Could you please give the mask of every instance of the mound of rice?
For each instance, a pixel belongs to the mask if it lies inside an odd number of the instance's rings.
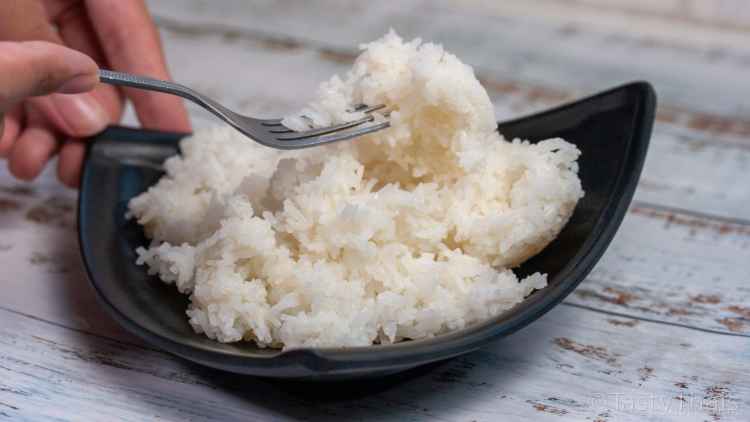
[[[406,43],[393,32],[367,46],[345,78],[334,77],[322,85],[315,101],[300,113],[309,118],[289,117],[284,122],[297,130],[360,118],[360,113],[347,111],[355,104],[387,104],[392,127],[356,140],[307,150],[284,152],[258,146],[226,126],[201,132],[181,142],[182,154],[166,161],[166,175],[155,185],[129,203],[130,212],[153,240],[151,247],[138,249],[138,262],[191,298],[188,319],[195,330],[221,342],[254,341],[261,347],[360,346],[433,336],[496,315],[514,306],[529,293],[546,285],[546,276],[537,273],[520,281],[510,269],[544,248],[560,232],[583,193],[577,173],[578,148],[558,138],[532,144],[518,140],[506,141],[496,131],[492,103],[470,68],[437,45],[416,40]]]

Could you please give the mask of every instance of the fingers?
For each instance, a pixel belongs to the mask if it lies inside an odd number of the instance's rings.
[[[93,93],[77,95],[69,95],[55,94],[43,97],[31,99],[28,102],[34,105],[36,109],[43,113],[54,127],[65,135],[78,138],[91,136],[103,130],[110,123],[110,116]]]
[[[4,158],[8,157],[17,138],[21,130],[22,116],[22,111],[20,107],[17,107],[6,114],[4,119],[0,119],[3,122],[4,130],[0,130],[0,157]]]
[[[59,128],[67,126],[70,133],[94,133],[100,131],[109,122],[109,118],[95,99],[88,94],[80,95],[53,94],[24,101],[26,119],[22,121],[20,107],[15,107],[4,120],[6,129],[0,138],[0,155],[8,157],[10,173],[20,180],[32,180],[38,176],[59,147]],[[3,109],[31,95],[42,95],[51,92],[81,92],[89,90],[98,83],[97,66],[87,56],[64,47],[42,42],[0,43],[0,66],[11,78],[0,78],[0,105]],[[65,175],[67,183],[74,183],[75,173]],[[54,126],[48,116],[55,116],[60,121]]]
[[[110,67],[102,50],[82,2],[77,0],[46,0],[45,4],[51,21],[56,23],[59,36],[66,45],[89,56],[97,62],[100,67]],[[101,105],[109,116],[111,122],[119,121],[123,110],[124,97],[116,87],[100,83],[91,94]],[[86,134],[82,135],[74,133],[67,133],[74,137],[80,137],[90,135]]]
[[[48,128],[42,127],[27,127],[15,143],[9,158],[9,169],[12,175],[21,180],[29,181],[35,179],[41,172],[44,167],[56,151],[58,144],[55,136]]]
[[[170,79],[168,73],[157,30],[142,0],[123,1],[119,0],[91,0],[85,2],[90,19],[109,63],[114,69],[164,79]],[[126,88],[125,93],[133,103],[139,119],[144,127],[173,131],[189,131],[190,127],[187,113],[181,99],[168,95]]]
[[[3,2],[0,8],[0,39],[7,41],[24,41],[33,40],[54,41],[55,31],[46,18],[46,14],[43,5],[37,1],[23,0],[2,0]]]
[[[37,176],[53,155],[60,149],[60,138],[88,136],[100,131],[111,121],[118,120],[122,110],[122,96],[115,88],[98,84],[97,64],[84,56],[90,55],[101,60],[104,56],[96,43],[96,38],[90,25],[86,26],[86,14],[54,20],[42,9],[40,0],[4,0],[0,11],[0,40],[38,40],[67,45],[86,54],[76,53],[62,47],[37,42],[14,44],[13,48],[30,48],[31,66],[7,66],[8,60],[15,64],[26,63],[26,60],[17,60],[19,52],[8,48],[9,43],[0,43],[0,64],[6,77],[0,80],[0,114],[13,103],[30,95],[43,95],[53,91],[63,93],[77,93],[94,90],[86,94],[70,95],[55,94],[26,99],[23,106],[15,107],[1,120],[6,128],[0,135],[0,155],[8,158],[10,172],[22,180],[29,180]],[[64,148],[65,158],[58,173],[66,184],[75,186],[79,169],[70,166],[80,166],[83,155],[80,147]],[[57,78],[63,75],[64,71],[83,67],[71,63],[71,52],[87,64],[86,72],[78,79],[59,84]],[[43,0],[48,3],[55,2],[62,6],[60,16],[65,17],[69,10],[83,10],[81,0]],[[57,54],[51,70],[47,61],[36,58],[50,52]],[[27,80],[38,80],[38,84],[30,85]],[[21,84],[15,75],[22,75]],[[15,86],[8,87],[10,80]],[[52,27],[53,20],[58,28]]]
[[[27,109],[27,114],[31,116],[27,125],[13,145],[9,158],[9,169],[12,175],[21,180],[30,181],[37,177],[58,148],[58,142],[56,136],[42,120],[43,116],[33,109]]]
[[[98,82],[98,67],[88,56],[70,49],[44,42],[0,42],[0,67],[6,77],[0,78],[0,111],[5,111],[20,101],[28,97],[48,94],[54,92],[76,93],[91,90]]]
[[[64,142],[59,154],[57,172],[59,180],[68,187],[74,188],[78,188],[80,184],[82,166],[85,154],[85,146],[82,142],[73,140]]]
[[[46,115],[50,125],[54,126],[53,132],[60,132],[71,137],[80,137],[89,136],[102,130],[113,118],[119,118],[121,111],[118,100],[112,102],[111,97],[117,98],[117,93],[110,90],[107,101],[100,101],[98,78],[95,74],[91,79],[86,79],[86,83],[93,81],[97,86],[97,90],[89,94],[82,94],[74,98],[57,96],[32,100],[36,108]],[[3,0],[3,6],[0,10],[0,38],[12,40],[39,40],[59,44],[63,43],[59,32],[53,28],[49,8],[56,9],[55,13],[62,14],[68,9],[81,9],[80,0],[48,0],[43,3],[38,0]],[[102,102],[103,106],[97,106],[96,101]],[[94,61],[88,60],[89,65]]]
[[[79,52],[52,43],[32,41],[19,43],[0,43],[0,68],[13,77],[0,79],[0,111],[28,97],[48,94],[52,92],[73,93],[89,91],[98,85],[98,67],[91,58]],[[38,110],[44,113],[55,127],[70,136],[88,136],[103,130],[111,119],[94,97],[87,94],[74,96],[58,94],[30,100]]]

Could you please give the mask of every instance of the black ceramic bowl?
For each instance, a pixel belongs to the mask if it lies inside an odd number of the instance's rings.
[[[649,84],[642,82],[626,85],[546,112],[500,124],[498,130],[508,138],[521,138],[536,141],[554,137],[561,137],[576,144],[582,152],[579,174],[586,193],[559,237],[542,252],[516,270],[523,275],[540,271],[549,274],[548,287],[531,295],[511,310],[486,321],[431,339],[368,347],[304,349],[288,351],[260,349],[249,343],[221,344],[194,332],[189,325],[185,313],[187,298],[175,289],[147,275],[145,268],[136,265],[135,247],[148,243],[140,227],[124,217],[128,201],[157,181],[161,175],[160,164],[166,158],[178,152],[178,142],[183,135],[111,127],[90,144],[85,164],[78,208],[80,247],[90,280],[106,309],[127,329],[158,347],[195,362],[232,372],[279,378],[336,379],[389,374],[473,351],[490,341],[510,334],[537,319],[567,296],[586,276],[607,248],[625,214],[637,184],[646,153],[655,113],[655,93]]]

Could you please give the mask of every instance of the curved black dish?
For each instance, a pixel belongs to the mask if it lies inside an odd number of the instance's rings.
[[[144,268],[135,265],[135,247],[148,243],[139,226],[124,217],[128,200],[156,182],[161,175],[159,165],[166,158],[178,152],[178,143],[183,135],[114,127],[107,130],[90,143],[84,168],[78,211],[80,247],[89,278],[105,308],[127,329],[158,347],[201,364],[237,373],[284,378],[331,379],[382,375],[400,371],[473,351],[492,340],[510,334],[537,319],[567,296],[585,277],[604,252],[620,224],[631,201],[645,158],[655,113],[655,93],[648,83],[637,81],[552,110],[500,124],[498,129],[508,138],[516,137],[536,141],[560,136],[581,148],[580,175],[586,195],[579,203],[570,221],[558,238],[541,253],[516,270],[525,275],[538,271],[549,274],[549,286],[533,294],[512,310],[489,320],[436,338],[389,345],[355,348],[304,349],[285,352],[258,348],[249,343],[222,344],[195,333],[188,324],[185,312],[188,300],[175,289],[149,277]]]

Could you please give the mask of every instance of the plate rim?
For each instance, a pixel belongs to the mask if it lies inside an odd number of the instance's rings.
[[[499,123],[500,126],[559,112],[583,102],[608,96],[618,91],[635,90],[638,94],[637,109],[634,114],[633,133],[625,150],[627,154],[616,180],[611,199],[604,208],[580,250],[561,270],[562,281],[555,287],[555,292],[546,295],[520,312],[510,311],[460,329],[433,338],[385,345],[344,348],[300,348],[280,351],[269,355],[250,355],[241,351],[222,351],[196,345],[189,345],[155,332],[137,323],[124,313],[102,292],[92,271],[83,234],[87,223],[82,210],[88,194],[83,188],[90,176],[91,154],[97,138],[105,138],[114,133],[138,132],[177,140],[190,134],[127,128],[115,125],[94,138],[86,150],[79,194],[77,215],[79,248],[87,277],[98,298],[108,313],[130,332],[164,350],[208,366],[231,371],[269,376],[294,377],[330,372],[374,371],[402,366],[411,367],[452,357],[472,351],[501,336],[509,335],[540,318],[569,295],[585,278],[610,244],[621,224],[632,201],[644,164],[653,127],[656,108],[656,93],[649,82],[638,81],[628,83],[546,110]],[[274,373],[280,368],[287,368],[291,365],[296,366],[290,375],[278,375]]]

